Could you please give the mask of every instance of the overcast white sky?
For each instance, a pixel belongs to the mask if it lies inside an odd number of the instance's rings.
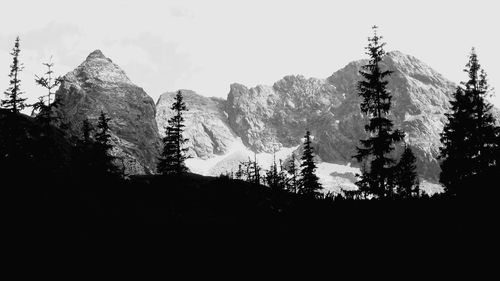
[[[476,47],[480,61],[487,72],[492,86],[500,89],[500,7],[496,0],[455,1],[423,0],[404,1],[306,0],[302,1],[244,0],[180,1],[128,0],[118,1],[80,0],[2,1],[0,12],[0,91],[8,87],[8,75],[11,58],[9,54],[17,34],[21,39],[21,59],[25,65],[22,86],[31,98],[41,95],[41,90],[34,83],[34,74],[44,73],[42,64],[53,54],[57,74],[64,74],[79,65],[91,51],[98,49],[123,68],[133,82],[142,87],[156,100],[161,93],[178,89],[192,89],[203,95],[226,97],[231,83],[236,82],[251,86],[259,84],[270,84],[288,74],[302,74],[308,77],[325,78],[351,61],[365,57],[364,52],[371,25],[378,24],[387,44],[387,50],[398,50],[421,59],[456,83],[466,78],[462,71],[472,46]],[[494,103],[500,107],[500,93],[494,97]]]

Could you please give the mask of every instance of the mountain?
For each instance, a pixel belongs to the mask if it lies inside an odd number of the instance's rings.
[[[236,135],[230,127],[228,123],[227,117],[224,112],[225,100],[214,98],[209,98],[199,95],[192,91],[188,90],[181,90],[184,100],[188,107],[188,111],[184,114],[185,118],[186,132],[184,137],[189,138],[187,146],[189,150],[188,152],[190,156],[203,159],[208,159],[214,155],[226,153],[231,145],[236,140]],[[161,95],[158,100],[156,106],[157,107],[156,118],[161,137],[165,135],[165,128],[168,123],[168,119],[174,114],[170,108],[173,102],[176,92],[168,92]]]
[[[232,84],[226,101],[200,97],[187,100],[187,106],[197,112],[202,108],[209,108],[210,122],[221,124],[222,130],[211,131],[205,141],[198,137],[193,138],[188,145],[194,151],[204,151],[203,158],[208,160],[194,159],[190,162],[194,170],[199,170],[199,166],[208,165],[234,169],[239,160],[245,159],[254,153],[268,159],[274,153],[290,152],[299,148],[306,130],[310,130],[314,138],[314,144],[320,161],[325,164],[319,168],[328,176],[349,182],[352,187],[353,175],[359,166],[352,157],[360,139],[367,137],[363,127],[368,121],[359,110],[360,98],[356,91],[357,83],[361,78],[359,71],[368,60],[359,60],[350,63],[325,79],[307,78],[300,75],[287,76],[270,86],[262,85],[250,88],[240,84]],[[406,142],[411,145],[418,159],[418,171],[421,177],[431,182],[437,182],[440,170],[437,159],[440,144],[439,135],[446,120],[445,116],[456,85],[415,57],[396,51],[387,53],[382,63],[382,68],[394,71],[389,80],[389,89],[393,96],[390,118],[394,120],[395,128],[401,128],[407,133]],[[206,120],[196,114],[186,116],[186,122],[195,125],[186,127],[186,135],[194,136],[201,133]],[[231,139],[240,144],[235,146],[247,151],[238,157],[238,152],[230,149],[228,143]],[[226,150],[204,149],[214,143],[224,142]],[[157,122],[164,124],[168,115],[157,115]],[[204,167],[205,173],[220,173],[221,169],[210,169]],[[329,169],[341,165],[345,166],[340,171]],[[158,103],[157,112],[162,111],[165,105]],[[339,180],[333,180],[330,184],[339,184]],[[173,102],[173,97],[170,93],[169,99]],[[207,107],[204,103],[213,105]]]
[[[121,160],[127,174],[149,174],[155,172],[155,164],[159,149],[159,134],[155,118],[156,108],[153,99],[141,88],[132,83],[123,70],[104,55],[99,49],[89,55],[84,62],[75,69],[64,76],[60,87],[56,93],[56,99],[61,102],[59,110],[65,122],[69,123],[71,135],[81,136],[80,128],[83,120],[88,117],[93,124],[97,124],[97,118],[102,110],[111,118],[110,125],[112,140],[114,147],[113,154]]]
[[[412,56],[396,51],[387,53],[382,64],[382,68],[394,71],[389,79],[389,89],[393,96],[390,117],[394,122],[395,128],[400,128],[407,133],[405,141],[411,145],[418,159],[417,163],[419,174],[428,179],[438,181],[440,170],[437,158],[440,145],[440,134],[446,121],[445,114],[448,110],[450,100],[457,86],[423,62]],[[367,121],[359,116],[359,108],[360,98],[356,91],[356,82],[361,79],[358,70],[368,61],[363,60],[351,63],[328,78],[328,83],[334,85],[338,91],[346,96],[345,100],[336,112],[339,125],[339,132],[342,136],[356,140],[360,138],[367,138],[362,128]],[[327,135],[320,139],[320,143],[327,143],[334,145],[336,141],[329,141]],[[334,155],[326,156],[328,149],[322,153],[326,161],[336,159]],[[352,148],[344,148],[350,153],[354,152]]]

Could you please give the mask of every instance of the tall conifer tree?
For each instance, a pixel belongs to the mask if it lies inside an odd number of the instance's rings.
[[[88,118],[85,118],[82,122],[82,126],[81,130],[82,130],[83,143],[88,145],[89,144],[92,142],[91,134],[94,129]]]
[[[382,36],[377,35],[377,27],[373,26],[373,37],[368,39],[369,43],[366,48],[367,53],[370,57],[368,64],[364,65],[359,73],[364,79],[358,82],[358,92],[362,99],[360,107],[362,112],[369,117],[369,122],[365,127],[365,131],[369,134],[369,138],[361,141],[362,147],[357,147],[357,153],[354,157],[360,162],[365,162],[365,168],[357,184],[363,192],[373,194],[379,197],[385,197],[391,195],[394,191],[391,183],[394,182],[392,172],[394,160],[389,155],[394,149],[394,143],[401,141],[405,135],[400,130],[393,130],[393,122],[387,118],[391,107],[391,101],[392,97],[390,93],[387,89],[388,81],[385,79],[393,72],[389,70],[382,70],[380,64],[385,54],[383,47],[386,44],[381,42]]]
[[[286,187],[286,177],[284,172],[283,169],[281,160],[280,159],[280,164],[278,169],[278,165],[276,162],[275,155],[273,161],[271,165],[270,169],[266,172],[265,179],[266,184],[272,189],[278,190],[279,189],[284,190]]]
[[[1,102],[3,108],[10,109],[13,113],[17,113],[22,110],[26,107],[25,103],[26,99],[21,97],[22,93],[20,86],[21,81],[19,77],[20,73],[23,69],[23,64],[19,61],[20,49],[20,41],[19,37],[17,37],[13,48],[11,54],[13,58],[13,61],[10,67],[10,72],[9,76],[10,80],[10,85],[5,94],[8,97]]]
[[[165,130],[165,136],[162,140],[163,144],[163,149],[157,167],[158,173],[166,175],[174,174],[177,175],[187,172],[188,170],[185,164],[185,160],[188,159],[187,153],[188,149],[182,146],[189,140],[183,137],[184,126],[184,121],[183,112],[188,110],[184,101],[183,100],[182,92],[179,90],[175,96],[175,100],[171,107],[175,114],[168,120],[168,124]]]
[[[297,169],[295,156],[292,152],[292,155],[289,166],[288,165],[287,171],[290,176],[290,179],[288,179],[288,190],[293,193],[297,193],[299,185],[299,183]]]
[[[461,193],[464,185],[470,185],[473,181],[479,185],[489,184],[488,180],[493,179],[493,175],[499,171],[500,128],[495,125],[495,120],[491,112],[492,105],[485,98],[489,91],[486,74],[479,63],[476,52],[473,47],[464,71],[468,76],[468,81],[461,83],[454,93],[454,98],[451,102],[451,112],[446,114],[448,121],[443,130],[441,137],[442,146],[440,157],[442,159],[440,181],[446,188],[449,193],[455,195]]]
[[[97,127],[97,131],[95,135],[95,150],[96,154],[95,161],[96,161],[95,166],[97,168],[97,172],[102,174],[107,177],[114,176],[118,176],[118,170],[114,163],[116,158],[111,153],[113,146],[111,143],[111,137],[109,123],[110,120],[102,110],[98,120]]]
[[[416,158],[412,150],[409,145],[406,145],[399,162],[398,163],[395,168],[395,185],[397,189],[398,196],[403,198],[418,197],[419,193],[419,186],[420,184],[417,172],[416,171]]]
[[[314,151],[311,143],[311,139],[310,132],[306,130],[306,132],[303,150],[303,154],[301,158],[302,161],[300,166],[301,168],[300,174],[301,176],[301,182],[300,186],[299,193],[304,194],[310,196],[316,196],[317,194],[322,188],[321,184],[319,183],[319,179],[315,173],[317,168],[314,159]]]
[[[54,63],[50,61],[42,64],[48,68],[42,77],[35,75],[35,82],[39,85],[47,90],[47,95],[40,97],[38,102],[33,105],[33,112],[38,111],[37,118],[41,120],[46,123],[50,123],[56,116],[52,116],[52,107],[57,106],[59,102],[54,101],[52,98],[55,93],[52,91],[59,86],[62,80],[60,77],[53,77],[54,72],[53,69]]]

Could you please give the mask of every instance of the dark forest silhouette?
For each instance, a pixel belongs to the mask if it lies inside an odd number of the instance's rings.
[[[36,104],[28,105],[23,95],[19,73],[23,68],[20,58],[20,39],[16,39],[11,55],[10,84],[1,103],[0,116],[0,167],[2,188],[10,192],[12,208],[20,208],[18,220],[30,219],[25,223],[41,224],[45,227],[60,227],[60,221],[70,221],[74,228],[68,239],[96,240],[120,237],[151,237],[159,239],[164,235],[183,229],[213,230],[236,229],[247,231],[261,227],[288,233],[292,229],[298,232],[306,225],[322,231],[337,227],[356,233],[360,229],[383,229],[388,232],[395,229],[406,229],[414,234],[430,229],[455,232],[463,218],[459,210],[459,201],[467,201],[471,196],[487,198],[493,191],[489,183],[499,171],[500,147],[500,131],[490,111],[492,107],[485,99],[488,89],[486,78],[473,49],[465,69],[470,79],[457,88],[442,136],[443,147],[441,151],[441,180],[447,192],[430,197],[420,191],[415,157],[409,144],[403,144],[404,132],[394,128],[392,121],[387,116],[391,108],[391,94],[387,89],[387,78],[392,70],[381,69],[379,65],[385,54],[376,26],[367,46],[369,61],[360,73],[363,78],[357,86],[361,98],[360,111],[370,120],[365,127],[369,138],[361,140],[355,156],[362,165],[362,172],[357,183],[359,190],[340,194],[325,193],[315,172],[314,145],[310,132],[306,131],[301,158],[292,155],[286,162],[274,160],[268,171],[259,166],[256,157],[240,164],[236,172],[218,177],[205,177],[190,173],[184,163],[188,156],[185,146],[183,113],[188,109],[179,90],[171,107],[173,114],[166,127],[162,150],[158,156],[157,175],[128,176],[120,168],[120,159],[113,154],[110,112],[102,111],[97,120],[86,119],[82,122],[80,136],[70,136],[65,123],[58,115],[59,102],[53,91],[62,79],[54,76],[53,63],[45,63],[48,70],[43,76],[34,78],[46,91]],[[33,109],[33,118],[20,112],[30,105]],[[61,219],[48,223],[42,217],[56,217]],[[132,225],[134,229],[128,236],[122,233]],[[401,155],[396,154],[396,145],[403,147]]]

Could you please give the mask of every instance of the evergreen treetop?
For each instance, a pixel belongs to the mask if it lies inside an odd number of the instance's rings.
[[[57,88],[60,84],[62,80],[61,77],[53,77],[54,72],[52,68],[55,65],[52,61],[52,56],[49,61],[45,63],[42,64],[47,67],[47,71],[45,72],[43,76],[39,77],[40,76],[35,76],[35,79],[36,83],[43,87],[47,89],[47,97],[46,95],[47,106],[50,106],[52,103],[52,96],[56,93],[53,93],[53,89]]]
[[[417,159],[414,154],[410,146],[407,144],[402,154],[399,162],[395,167],[395,185],[397,189],[397,195],[402,198],[419,197],[419,187],[420,183],[416,169],[417,168],[416,163]]]
[[[186,105],[183,99],[182,92],[179,90],[176,95],[174,101],[171,107],[174,113],[172,117],[168,120],[168,124],[165,129],[165,136],[162,140],[163,144],[163,148],[157,167],[158,173],[166,175],[171,174],[179,175],[179,174],[189,171],[185,164],[185,160],[189,158],[186,154],[188,150],[182,146],[189,140],[183,137],[184,120],[183,113],[188,110]]]
[[[19,111],[24,109],[26,106],[25,102],[27,98],[22,98],[21,96],[23,93],[20,87],[20,83],[21,81],[19,77],[20,73],[23,69],[23,64],[19,61],[20,49],[20,41],[19,37],[17,37],[13,48],[11,54],[13,58],[13,61],[10,67],[10,72],[9,76],[10,80],[10,85],[5,94],[8,97],[0,102],[3,108],[9,109],[14,113],[18,113]]]
[[[51,62],[52,56],[48,63],[43,63],[47,68],[47,70],[42,77],[35,75],[35,82],[39,85],[47,90],[47,95],[39,97],[39,101],[32,105],[33,106],[33,110],[32,114],[38,111],[37,118],[41,120],[46,124],[52,123],[50,122],[59,118],[51,109],[60,105],[61,100],[53,100],[52,96],[56,94],[52,91],[61,84],[62,78],[58,77],[54,78],[53,75],[54,72],[52,68],[55,64]]]
[[[270,168],[266,173],[265,178],[266,184],[271,188],[275,190],[284,190],[286,187],[286,176],[283,170],[281,159],[280,162],[279,169],[277,165],[275,156],[274,155],[273,162]]]
[[[312,196],[316,196],[318,192],[322,189],[322,187],[317,176],[315,172],[317,168],[316,164],[314,161],[314,152],[311,141],[311,136],[309,131],[306,132],[303,149],[303,153],[301,159],[301,169],[300,173],[301,177],[301,182],[300,186],[299,193]]]
[[[102,110],[98,119],[97,128],[95,135],[95,145],[97,156],[95,160],[96,162],[97,171],[102,173],[107,177],[111,176],[115,176],[119,173],[117,168],[114,163],[116,158],[111,153],[113,146],[111,142],[111,137],[109,123],[110,119]]]
[[[88,118],[85,118],[82,122],[82,135],[84,144],[90,144],[92,141],[91,134],[94,129]]]
[[[493,179],[493,174],[498,170],[500,143],[500,128],[495,124],[495,120],[491,112],[492,105],[487,101],[486,97],[489,92],[489,87],[486,74],[479,63],[474,47],[469,56],[468,61],[464,70],[467,74],[468,80],[459,85],[454,94],[454,99],[450,101],[450,112],[446,114],[448,121],[445,125],[440,138],[443,145],[440,150],[441,168],[440,181],[446,188],[449,193],[453,195],[460,193],[464,185],[471,184],[471,180],[486,183],[488,179]]]
[[[295,161],[296,161],[295,154],[292,153],[290,162],[287,168],[287,171],[290,176],[290,179],[288,179],[288,190],[293,193],[297,193],[299,186],[299,182],[297,168]]]
[[[387,89],[388,81],[384,80],[393,72],[389,70],[382,70],[380,64],[385,54],[384,48],[385,44],[381,42],[382,36],[377,35],[377,27],[373,26],[373,37],[368,39],[367,53],[370,57],[368,64],[362,66],[362,70],[359,72],[363,78],[358,84],[358,92],[362,100],[360,106],[361,112],[368,116],[370,122],[365,126],[365,130],[370,136],[366,139],[361,141],[362,147],[357,147],[357,153],[354,157],[360,162],[368,161],[367,166],[363,172],[362,178],[357,184],[363,191],[374,194],[380,197],[384,197],[389,195],[394,191],[391,185],[392,179],[392,166],[395,161],[390,157],[390,153],[394,150],[394,143],[401,141],[404,137],[404,133],[398,130],[393,130],[393,123],[387,116],[390,112],[392,95]]]

